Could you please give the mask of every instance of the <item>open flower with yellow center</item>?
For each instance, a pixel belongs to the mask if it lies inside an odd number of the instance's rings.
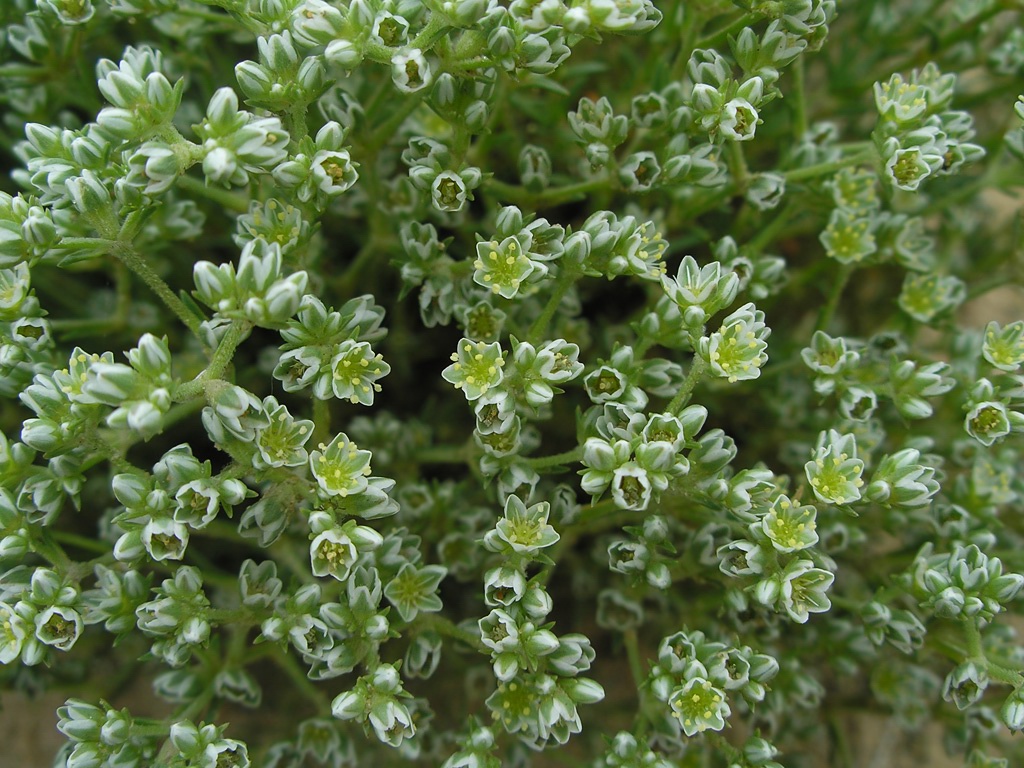
[[[877,243],[871,227],[871,219],[859,217],[856,213],[841,209],[836,209],[831,216],[828,225],[819,238],[829,256],[844,264],[848,264],[860,262],[877,251]]]
[[[764,313],[748,303],[725,318],[719,331],[699,340],[699,353],[706,361],[714,374],[731,382],[759,378],[761,368],[768,359],[766,352],[767,344],[765,340],[770,333],[764,322]]]
[[[452,363],[442,373],[443,378],[454,385],[456,389],[461,389],[469,402],[476,400],[501,383],[503,376],[504,360],[500,344],[496,342],[489,344],[471,341],[464,338],[458,344],[458,351],[451,356]]]
[[[310,548],[311,570],[316,577],[330,576],[340,581],[347,580],[360,555],[376,550],[383,542],[383,537],[375,530],[367,526],[358,525],[353,519],[339,527],[334,520],[334,516],[330,513],[319,510],[310,514],[311,543]]]
[[[841,434],[832,429],[819,435],[819,443],[812,460],[805,464],[805,474],[816,497],[822,502],[840,505],[856,502],[861,498],[862,477],[864,462],[857,458],[856,438],[849,434]]]
[[[693,736],[706,730],[721,731],[725,726],[725,720],[731,713],[731,708],[726,700],[724,691],[714,687],[710,681],[696,676],[687,682],[683,687],[674,692],[669,702],[673,716],[677,718],[687,736]]]
[[[323,493],[328,496],[346,496],[361,493],[367,486],[367,476],[371,474],[370,460],[372,452],[360,449],[343,433],[339,433],[328,446],[321,444],[320,449],[312,451],[309,458],[311,470]]]
[[[317,188],[329,197],[336,197],[350,188],[358,180],[358,175],[348,151],[344,150],[331,151],[321,150],[314,155],[311,166],[312,178]]]
[[[0,603],[0,664],[10,664],[19,658],[23,646],[30,632],[29,624],[20,616],[14,610],[11,606],[5,603]]]
[[[309,420],[296,420],[284,405],[279,404],[275,397],[269,395],[264,401],[264,410],[268,417],[268,425],[257,432],[255,443],[257,451],[253,458],[254,465],[258,470],[266,467],[299,466],[306,463],[308,456],[304,446],[312,434],[313,422]]]
[[[509,236],[500,241],[494,240],[477,243],[477,257],[473,263],[475,270],[473,278],[476,283],[507,299],[515,298],[523,283],[535,273],[546,274],[547,270],[544,265],[529,258],[517,237]]]
[[[778,604],[797,623],[806,623],[810,613],[825,613],[831,608],[831,602],[826,593],[834,580],[834,574],[824,569],[815,567],[811,560],[797,560],[790,563],[782,574],[776,577],[780,585]]]
[[[1018,370],[1024,359],[1024,321],[1016,321],[1002,328],[998,322],[993,321],[986,326],[982,352],[983,356],[990,364],[1003,371],[1012,372]]]
[[[805,549],[816,544],[819,538],[816,532],[816,508],[810,505],[802,505],[793,502],[786,496],[782,495],[775,500],[770,511],[760,521],[762,530],[777,551],[786,553]]]
[[[498,521],[495,528],[484,535],[484,546],[491,551],[507,554],[530,555],[554,544],[559,540],[559,535],[549,523],[550,507],[549,502],[539,502],[528,507],[518,496],[510,495],[506,500],[503,518]]]
[[[340,344],[331,360],[332,380],[332,389],[335,396],[341,399],[347,399],[354,404],[359,403],[369,406],[373,404],[375,392],[381,392],[381,387],[376,381],[391,372],[391,366],[384,361],[380,354],[375,354],[369,343],[347,339]]]

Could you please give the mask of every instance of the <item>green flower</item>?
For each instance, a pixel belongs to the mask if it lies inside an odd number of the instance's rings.
[[[447,567],[435,565],[418,568],[410,563],[405,563],[397,574],[384,589],[384,595],[398,611],[402,619],[407,622],[413,621],[420,612],[436,612],[441,610],[443,601],[437,596],[438,585],[447,573]]]
[[[827,255],[844,264],[857,263],[874,253],[878,248],[872,231],[871,220],[867,218],[860,218],[853,213],[842,209],[835,209],[825,230],[821,233],[820,240],[826,251]]]
[[[583,371],[584,365],[578,361],[579,347],[562,339],[551,340],[539,349],[527,342],[521,342],[513,338],[513,360],[515,375],[527,404],[534,408],[550,402],[555,394],[563,391],[557,385],[574,379]]]
[[[927,155],[918,147],[899,148],[898,141],[895,137],[889,139],[884,151],[888,158],[885,165],[885,169],[892,184],[899,189],[907,191],[916,191],[923,180],[933,173],[931,159],[934,163],[935,155]]]
[[[944,681],[942,693],[944,699],[955,704],[959,710],[964,710],[982,698],[989,683],[989,676],[987,670],[973,661],[967,661],[955,668],[949,673]]]
[[[453,363],[442,371],[442,377],[464,393],[468,401],[474,401],[502,382],[504,361],[499,341],[489,344],[475,342],[463,338],[458,345],[458,351],[451,356]]]
[[[1005,404],[997,401],[983,401],[974,404],[965,417],[964,427],[968,434],[983,445],[990,446],[1010,434],[1012,426],[1010,422],[1008,410]]]
[[[540,502],[527,508],[524,502],[517,496],[511,495],[505,501],[504,517],[500,519],[493,530],[487,532],[484,537],[484,546],[491,551],[505,554],[532,555],[542,549],[553,545],[560,539],[559,535],[548,522],[550,503]]]
[[[467,306],[459,312],[459,318],[464,328],[466,334],[470,339],[487,342],[493,342],[499,340],[506,318],[506,313],[492,306],[484,300],[472,306]]]
[[[1008,376],[994,382],[985,378],[979,379],[972,387],[964,407],[967,412],[964,425],[969,435],[985,446],[990,446],[1008,435],[1013,431],[1024,428],[1024,415],[1010,409],[1009,405],[1018,401],[1021,387],[1018,377]]]
[[[920,366],[910,360],[901,361],[894,355],[891,360],[889,375],[893,401],[902,416],[912,419],[926,418],[932,415],[934,408],[925,398],[941,395],[952,389],[956,382],[953,378],[943,375],[950,370],[949,364],[944,362],[935,362]]]
[[[494,240],[477,243],[477,257],[473,263],[475,270],[473,278],[476,283],[507,299],[515,298],[523,283],[537,272],[541,276],[547,273],[547,269],[542,263],[529,259],[517,236],[508,236],[500,242]]]
[[[369,406],[373,404],[375,392],[381,392],[381,387],[376,381],[388,374],[391,369],[389,364],[385,362],[380,354],[375,354],[369,343],[348,339],[340,343],[330,363],[332,374],[332,389],[336,397]]]
[[[367,487],[367,477],[371,474],[370,461],[372,452],[358,449],[355,443],[351,442],[344,433],[340,433],[327,445],[321,445],[319,450],[311,451],[309,458],[310,467],[323,493],[328,496],[345,496],[359,494]]]
[[[80,636],[84,625],[81,615],[75,609],[65,606],[50,606],[36,615],[34,619],[36,638],[41,642],[62,651],[68,651],[73,647]]]
[[[818,613],[827,612],[831,607],[831,603],[826,593],[834,580],[834,574],[824,569],[814,567],[810,560],[795,560],[789,564],[783,573],[776,577],[780,583],[779,604],[793,620],[799,623],[806,623],[810,613]]]
[[[614,470],[611,482],[611,495],[618,508],[626,510],[646,510],[652,499],[654,488],[652,473],[635,461],[629,461]]]
[[[662,277],[661,281],[665,293],[678,307],[685,325],[699,327],[712,315],[728,306],[735,298],[739,289],[739,276],[718,262],[712,262],[701,267],[692,256],[686,255],[680,264],[675,278]]]
[[[374,671],[359,678],[352,690],[339,694],[332,702],[332,715],[341,720],[358,720],[371,727],[379,740],[392,747],[400,747],[405,739],[410,739],[417,733],[411,710],[404,702],[410,695],[404,690],[396,665],[382,663]]]
[[[263,400],[263,408],[269,422],[266,426],[257,430],[255,440],[257,452],[253,457],[253,464],[256,469],[264,469],[269,467],[300,466],[306,463],[308,456],[304,446],[313,433],[313,422],[308,420],[295,420],[284,405],[280,405],[275,397],[269,396]]]
[[[831,337],[823,331],[818,330],[812,335],[811,345],[801,351],[801,356],[805,364],[816,373],[826,375],[835,375],[857,364],[860,356],[858,352],[847,349],[846,340],[842,337]]]
[[[719,331],[699,340],[697,349],[714,374],[731,382],[758,378],[761,366],[767,361],[767,338],[770,332],[764,323],[764,314],[751,303],[747,303],[725,318]]]
[[[854,212],[860,212],[873,211],[879,207],[879,198],[877,190],[877,178],[875,174],[867,171],[847,168],[839,172],[828,184],[836,206]]]
[[[693,736],[706,730],[721,731],[725,726],[725,718],[730,716],[731,710],[723,691],[713,686],[711,682],[700,677],[694,677],[673,693],[669,701],[673,716],[680,722],[686,735]]]
[[[30,633],[30,628],[25,620],[19,615],[14,610],[10,605],[0,602],[0,663],[5,665],[13,663],[20,655],[23,646]]]
[[[787,496],[781,495],[776,499],[768,513],[762,519],[759,526],[777,551],[788,553],[808,548],[818,542],[818,535],[816,531],[816,507],[809,505],[794,504]]]
[[[754,138],[756,126],[763,121],[759,118],[757,110],[744,98],[735,98],[725,104],[720,114],[718,127],[722,136],[735,141],[747,141]]]
[[[594,497],[599,497],[611,484],[617,470],[629,462],[632,454],[631,442],[624,440],[612,441],[597,437],[587,438],[585,443],[581,463],[587,468],[579,472],[582,476],[581,484],[584,491]]]
[[[334,516],[324,512],[318,512],[311,515],[310,526],[314,535],[310,545],[311,568],[313,575],[318,577],[331,576],[340,581],[347,580],[360,555],[377,549],[383,542],[382,536],[373,529],[350,520],[340,527],[333,524]]]
[[[998,322],[992,321],[986,327],[982,351],[982,355],[990,364],[1003,371],[1012,372],[1018,370],[1024,359],[1024,321],[1016,321],[1001,329]]]
[[[916,320],[923,323],[929,322],[937,316],[960,305],[966,297],[966,285],[954,276],[942,276],[932,273],[917,275],[909,272],[904,281],[898,302],[901,309]]]
[[[929,106],[930,90],[925,86],[915,82],[916,78],[907,83],[900,74],[896,73],[885,83],[875,82],[874,87],[874,95],[877,109],[881,117],[903,124],[914,123],[925,114]]]
[[[921,453],[911,447],[883,457],[879,463],[865,491],[865,497],[874,502],[890,508],[895,507],[908,510],[926,508],[940,488],[940,483],[935,479],[936,469],[921,463]]]
[[[856,438],[851,434],[841,434],[833,429],[819,435],[818,446],[811,461],[805,463],[805,473],[815,497],[825,503],[843,505],[858,501],[861,497],[860,488],[864,485],[861,477],[864,467],[864,462],[857,458]]]

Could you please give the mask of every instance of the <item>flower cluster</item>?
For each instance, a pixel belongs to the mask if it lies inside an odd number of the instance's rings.
[[[596,425],[597,436],[588,438],[584,445],[582,461],[586,468],[582,473],[581,488],[596,498],[609,489],[616,504],[620,509],[643,510],[675,479],[686,475],[690,468],[690,462],[682,453],[684,448],[695,446],[695,434],[700,431],[707,416],[706,408],[698,405],[687,408],[677,417],[669,413],[653,414],[648,418],[628,408],[608,406]]]
[[[381,328],[384,312],[369,295],[349,300],[338,310],[329,309],[315,296],[306,294],[302,299],[296,315],[280,333],[285,342],[273,374],[281,381],[286,391],[292,392],[310,388],[314,397],[324,400],[334,397],[372,406],[375,394],[382,388],[376,381],[390,373],[390,367],[370,344],[386,336],[386,330]]]
[[[677,739],[682,735],[689,737],[708,730],[721,732],[732,712],[728,696],[740,697],[751,705],[764,700],[766,692],[766,684],[779,672],[779,664],[773,657],[755,652],[747,646],[733,647],[725,643],[711,640],[702,632],[684,630],[662,639],[658,647],[657,661],[648,677],[652,695],[667,706],[661,717],[661,723],[671,729]]]
[[[942,731],[942,744],[973,767],[1024,762],[1021,745],[1004,736],[1024,727],[1024,654],[1014,619],[1020,614],[1024,325],[1011,288],[1020,282],[1018,234],[1000,207],[1019,191],[1024,152],[1024,8],[1013,2],[874,3],[636,0],[5,0],[0,10],[0,436],[0,686],[18,707],[21,693],[63,693],[55,765],[184,768],[377,764],[466,768],[568,762],[634,768],[699,764],[775,768],[790,755],[810,763],[863,751],[838,712],[881,713],[906,732]]]
[[[494,717],[506,730],[538,748],[551,741],[562,744],[583,728],[577,706],[599,702],[604,696],[604,690],[595,681],[582,676],[594,661],[595,653],[588,638],[582,634],[555,635],[545,621],[554,604],[541,579],[527,579],[527,567],[533,561],[546,559],[542,551],[559,542],[559,535],[548,522],[550,503],[540,502],[528,507],[516,496],[508,496],[502,519],[484,536],[483,543],[486,549],[502,556],[502,564],[486,572],[484,578],[484,601],[493,610],[478,622],[481,644],[490,655],[498,685],[486,702]]]

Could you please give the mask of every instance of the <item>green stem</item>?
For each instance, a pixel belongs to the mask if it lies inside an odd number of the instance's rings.
[[[243,320],[234,320],[224,334],[204,373],[204,379],[215,379],[222,378],[232,360],[237,348],[248,336],[253,326],[251,322]]]
[[[703,358],[699,356],[694,356],[691,363],[690,368],[679,390],[666,409],[668,413],[677,414],[685,407],[694,389],[706,372],[707,364]]]
[[[805,87],[805,64],[804,55],[799,55],[793,63],[793,89],[791,95],[793,107],[793,115],[794,137],[798,140],[808,132],[808,124],[806,108]]]
[[[402,124],[421,104],[425,95],[422,90],[405,98],[399,108],[380,124],[373,128],[370,134],[373,138],[366,147],[369,155],[374,155],[389,142],[395,133]]]
[[[198,179],[188,176],[180,176],[177,183],[180,187],[191,194],[200,196],[220,204],[224,209],[236,213],[246,213],[249,209],[248,198],[227,190],[217,187],[208,185]]]
[[[319,689],[298,666],[298,662],[285,649],[278,649],[270,656],[277,665],[289,678],[292,682],[314,705],[319,715],[328,715],[331,710],[331,704],[324,692]]]
[[[551,206],[571,201],[589,192],[601,189],[609,185],[609,179],[603,176],[559,187],[553,187],[534,193],[521,186],[505,183],[493,178],[484,181],[484,187],[498,197],[516,203],[539,207],[545,205]]]
[[[758,13],[746,13],[728,24],[718,29],[699,39],[696,43],[695,48],[712,48],[719,47],[726,41],[729,36],[737,33],[746,27],[751,26],[762,20],[763,15]]]
[[[717,750],[727,758],[730,764],[742,764],[746,762],[743,753],[729,742],[721,733],[715,732],[708,732],[709,741],[713,743]]]
[[[108,443],[98,434],[96,427],[93,427],[83,435],[82,445],[109,462],[117,470],[122,473],[139,474],[140,470],[125,459],[123,453]]]
[[[111,318],[67,318],[50,320],[51,330],[63,332],[72,332],[84,334],[94,334],[105,331],[111,333],[121,330],[123,323],[116,317]]]
[[[785,206],[769,224],[761,228],[757,235],[748,242],[746,247],[747,253],[760,254],[764,248],[774,241],[781,231],[797,212],[799,207],[792,203]]]
[[[308,136],[307,119],[306,120],[307,106],[304,102],[293,106],[285,115],[285,127],[291,138],[293,146],[297,146],[302,139]]]
[[[451,58],[456,62],[475,58],[486,53],[487,47],[487,35],[480,31],[472,29],[468,29],[461,34],[457,41]]]
[[[63,237],[55,247],[58,248],[93,248],[97,249],[97,254],[110,248],[116,240],[113,239],[90,237]]]
[[[732,177],[735,191],[735,194],[743,196],[745,194],[749,185],[750,176],[741,143],[737,141],[730,141],[727,146],[728,162],[730,173]]]
[[[418,463],[431,464],[464,464],[469,458],[469,444],[458,446],[433,446],[417,450],[415,454],[415,459]]]
[[[211,684],[186,706],[175,711],[173,715],[169,717],[161,729],[162,734],[168,732],[171,725],[185,720],[194,721],[204,713],[214,698],[214,690]],[[155,766],[162,766],[177,753],[177,749],[172,742],[168,739],[162,746],[155,759]]]
[[[109,552],[111,548],[108,544],[96,539],[64,531],[53,530],[51,534],[54,541],[70,546],[99,554],[105,554]]]
[[[974,299],[998,288],[1015,285],[1015,281],[1010,277],[1004,274],[998,274],[987,278],[969,287],[967,294],[967,301]]]
[[[803,167],[784,172],[783,175],[787,183],[797,182],[832,174],[845,168],[869,162],[875,158],[876,152],[872,149],[855,154],[835,161]]]
[[[826,303],[822,308],[815,326],[816,330],[826,330],[831,322],[838,307],[841,296],[855,268],[850,264],[843,264],[837,274]]]
[[[211,383],[217,381],[223,381],[223,376],[229,366],[238,347],[248,336],[253,326],[251,322],[243,320],[234,320],[225,333],[213,354],[207,368],[194,379],[179,386],[175,389],[173,396],[177,402],[187,402],[201,395],[208,395]]]
[[[433,613],[420,613],[414,621],[415,633],[431,630],[464,643],[482,653],[486,653],[487,651],[478,634],[457,625],[449,619],[439,614]]]
[[[965,642],[967,660],[975,661],[983,665],[985,669],[992,678],[1012,686],[1018,687],[1024,684],[1024,676],[1019,671],[1003,666],[988,659],[984,649],[981,634],[975,619],[966,617],[961,623]]]
[[[680,79],[696,45],[697,36],[706,22],[704,15],[696,8],[688,5],[683,12],[682,28],[679,34],[680,43],[670,68],[671,77],[674,81]]]
[[[329,404],[327,400],[323,400],[314,396],[312,407],[312,419],[314,423],[313,433],[311,437],[311,441],[312,445],[317,446],[327,443],[328,439],[331,435],[331,417]]]
[[[409,48],[417,48],[423,51],[427,51],[431,49],[437,41],[449,33],[452,29],[448,24],[445,18],[439,14],[432,14],[423,28],[410,43]]]
[[[988,673],[993,678],[1001,682],[1016,688],[1021,687],[1024,683],[1024,676],[1018,671],[1011,668],[1000,665],[990,660],[986,659],[985,665]]]
[[[6,64],[0,67],[0,78],[7,79],[12,79],[23,78],[28,79],[37,78],[41,80],[47,79],[48,73],[47,68],[33,65],[15,64]]]
[[[623,632],[623,643],[626,650],[628,662],[636,691],[637,697],[637,712],[633,731],[638,740],[642,741],[650,722],[647,713],[647,706],[646,685],[647,681],[639,648],[638,633],[634,627]]]
[[[841,768],[854,768],[855,764],[849,741],[847,737],[843,719],[833,713],[828,717],[828,723],[835,750],[841,762]]]
[[[379,246],[375,238],[371,237],[363,244],[358,252],[346,268],[339,281],[340,293],[345,295],[356,291],[360,273],[379,255]]]
[[[226,11],[230,17],[256,36],[266,34],[263,24],[248,14],[242,12],[243,3],[232,0],[196,0],[203,5],[218,7]]]
[[[608,499],[583,509],[578,520],[564,530],[560,539],[548,554],[554,564],[543,571],[539,578],[542,585],[547,585],[563,555],[572,549],[576,542],[583,536],[610,530],[640,519],[647,515],[647,511],[620,510],[612,499]]]
[[[552,455],[525,459],[525,462],[532,468],[537,470],[566,464],[579,462],[583,454],[583,449],[579,446],[568,451]]]
[[[195,336],[200,337],[200,327],[202,320],[196,316],[192,312],[170,288],[162,278],[150,267],[148,262],[128,243],[118,243],[113,245],[111,252],[148,286]]]
[[[225,14],[219,14],[186,7],[179,7],[174,10],[175,14],[202,20],[207,22],[225,24],[230,27],[234,21],[233,17]]]
[[[53,566],[56,571],[63,574],[69,571],[73,563],[60,545],[46,528],[29,528],[32,544],[31,549],[45,559]]]
[[[541,342],[547,330],[563,299],[578,278],[578,272],[565,268],[561,275],[556,279],[553,291],[542,311],[530,328],[527,334],[527,340],[535,346]]]
[[[445,66],[447,72],[462,72],[480,69],[490,68],[494,66],[494,61],[490,58],[481,56],[477,58],[454,62]]]
[[[985,655],[983,649],[981,635],[977,625],[973,618],[966,618],[962,623],[967,654],[972,658],[979,659],[983,659]]]
[[[646,681],[646,675],[644,672],[639,649],[638,635],[636,629],[626,629],[623,634],[623,641],[627,654],[629,666],[640,701],[638,709],[643,709],[643,705],[641,689]]]

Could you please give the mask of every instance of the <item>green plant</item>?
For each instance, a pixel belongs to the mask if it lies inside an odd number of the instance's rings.
[[[0,138],[9,170],[0,203],[0,680],[8,689],[67,691],[56,766],[438,765],[779,766],[854,764],[847,716],[881,712],[906,731],[938,726],[948,750],[981,767],[1023,758],[1008,733],[1024,728],[1024,651],[1007,616],[1024,584],[1020,432],[1024,431],[1024,321],[1005,316],[974,328],[963,308],[1021,278],[1018,213],[1002,219],[989,209],[1017,191],[1024,157],[1024,41],[1019,0],[869,2],[561,0],[9,0],[0,11]],[[163,714],[134,715],[121,699],[127,678],[149,680]],[[248,728],[244,708],[273,710],[273,725]]]

